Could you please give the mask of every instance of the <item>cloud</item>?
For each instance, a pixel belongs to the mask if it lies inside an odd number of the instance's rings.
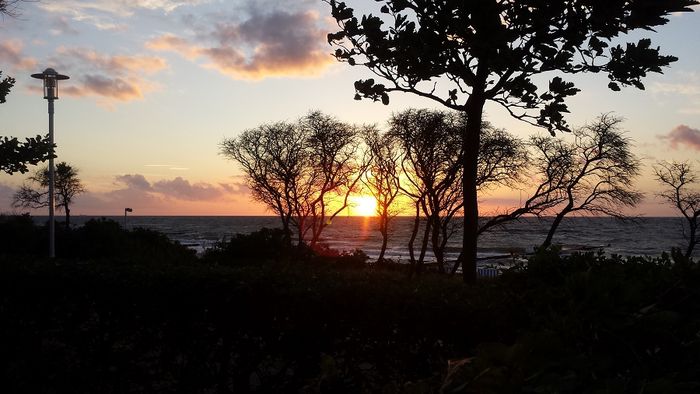
[[[307,10],[292,11],[282,10],[274,10],[264,13],[254,10],[244,21],[219,21],[211,20],[203,25],[208,27],[194,38],[185,38],[171,34],[162,35],[147,42],[146,47],[154,50],[175,52],[190,60],[204,59],[204,67],[214,69],[232,78],[257,80],[268,77],[281,76],[305,76],[316,75],[334,62],[328,52],[325,40],[328,28],[316,12]]]
[[[36,68],[37,62],[34,58],[28,57],[23,57],[22,52],[23,44],[18,40],[8,40],[0,43],[0,59],[2,59],[3,67],[7,67],[8,65],[13,69],[21,71],[32,70]]]
[[[214,184],[203,182],[191,182],[181,177],[150,182],[142,174],[128,174],[115,177],[115,183],[121,188],[111,192],[112,193],[117,192],[123,194],[127,191],[145,193],[160,199],[170,200],[193,201],[215,201],[225,199],[227,195],[236,194],[244,194],[248,190],[238,184],[228,184],[224,183]]]
[[[49,30],[52,35],[63,35],[61,34],[70,35],[78,35],[80,32],[70,23],[70,19],[64,16],[60,16],[55,18],[51,22],[51,29]]]
[[[692,149],[700,151],[700,130],[691,128],[685,125],[679,125],[673,129],[666,135],[659,136],[659,138],[669,141],[669,144],[672,149],[677,149],[681,146],[686,146]]]
[[[181,177],[177,177],[171,180],[158,181],[153,184],[153,187],[156,192],[178,199],[192,201],[204,201],[215,200],[222,196],[222,189],[206,183],[198,183],[192,184]]]
[[[682,114],[700,114],[700,73],[696,72],[679,71],[675,73],[675,79],[681,82],[656,82],[652,84],[650,89],[653,93],[668,96],[682,100],[682,102],[678,107],[678,112]]]
[[[166,68],[167,64],[164,59],[151,56],[134,55],[130,56],[122,55],[105,55],[89,49],[60,47],[50,61],[61,71],[74,77],[70,81],[63,84],[62,92],[68,95],[77,96],[93,96],[105,99],[110,102],[115,101],[126,101],[142,99],[146,93],[155,90],[157,86],[143,77],[145,75],[152,75]]]
[[[204,4],[210,0],[94,0],[90,1],[80,0],[61,0],[63,1],[40,2],[39,7],[50,14],[63,16],[75,21],[87,23],[101,30],[122,30],[128,28],[128,24],[121,20],[132,16],[137,12],[145,10],[159,12],[167,14],[179,8],[186,6]]]
[[[127,187],[125,188],[146,191],[152,191],[153,189],[150,184],[143,175],[139,174],[128,174],[115,177],[115,181],[119,184],[122,184]]]

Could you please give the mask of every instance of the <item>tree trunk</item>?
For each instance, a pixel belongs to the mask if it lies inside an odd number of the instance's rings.
[[[545,240],[539,248],[544,249],[550,246],[554,235],[558,227],[562,221],[564,217],[569,211],[565,209],[556,216],[550,228],[547,236]]]
[[[439,217],[433,217],[432,239],[431,240],[432,245],[433,253],[435,257],[438,267],[440,274],[445,272],[443,248],[441,248],[441,241],[440,237],[441,233],[441,226],[438,225],[440,221]]]
[[[431,229],[431,220],[428,218],[426,218],[426,223],[423,238],[421,244],[421,248],[419,257],[416,266],[415,272],[420,274],[424,262],[430,237]]]
[[[695,223],[689,220],[690,229],[689,240],[688,248],[687,249],[685,255],[686,258],[690,258],[692,254],[694,247],[695,246],[697,242],[696,237],[697,227],[697,222]]]
[[[418,233],[420,221],[419,206],[417,201],[416,204],[416,212],[415,216],[414,223],[408,245],[408,248],[411,266],[415,266],[416,262],[414,250],[414,243]]]
[[[481,88],[475,86],[466,104],[467,124],[462,135],[463,165],[464,169],[462,182],[464,203],[462,260],[463,274],[463,280],[467,283],[472,283],[476,281],[478,224],[477,175],[477,167],[480,142],[481,125],[485,100],[484,93],[485,81]]]
[[[388,242],[388,233],[385,227],[381,232],[382,236],[382,242],[379,256],[377,260],[378,265],[379,264],[383,264],[384,262],[384,257]]]
[[[66,204],[64,208],[65,208],[65,214],[66,222],[65,220],[66,229],[69,229],[70,227],[70,210],[67,204]]]
[[[379,255],[376,262],[378,264],[383,264],[384,257],[388,242],[388,214],[385,209],[379,219],[380,221],[380,232],[382,236],[382,242]]]

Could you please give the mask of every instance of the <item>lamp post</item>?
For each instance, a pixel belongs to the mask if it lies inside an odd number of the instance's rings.
[[[44,72],[30,75],[34,78],[43,80],[43,86],[44,98],[48,100],[49,128],[49,139],[52,151],[49,160],[49,258],[55,258],[55,229],[54,218],[55,200],[54,185],[55,175],[53,151],[54,141],[53,119],[54,111],[54,100],[59,98],[58,91],[58,81],[69,79],[66,75],[59,74],[52,68],[46,68]]]

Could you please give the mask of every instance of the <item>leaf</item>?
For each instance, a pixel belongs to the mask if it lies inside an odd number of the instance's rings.
[[[387,93],[382,93],[381,96],[381,100],[384,105],[388,105],[389,103],[389,97]]]
[[[614,91],[620,91],[621,89],[619,85],[615,82],[610,82],[608,85],[609,88]]]

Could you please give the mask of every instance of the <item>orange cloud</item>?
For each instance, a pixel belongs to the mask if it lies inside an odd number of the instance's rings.
[[[175,52],[191,60],[199,58],[205,59],[204,67],[210,68],[237,79],[259,79],[278,76],[306,76],[318,74],[333,63],[333,59],[327,52],[325,37],[328,30],[315,12],[309,11],[292,12],[277,10],[267,13],[254,13],[241,23],[229,22],[215,23],[213,29],[192,41],[170,34],[161,36],[147,42],[146,47],[155,50]]]
[[[9,40],[4,42],[0,42],[0,60],[1,58],[4,66],[8,65],[14,69],[21,71],[34,70],[37,66],[37,62],[34,58],[22,56],[22,52],[23,44],[18,40]]]

